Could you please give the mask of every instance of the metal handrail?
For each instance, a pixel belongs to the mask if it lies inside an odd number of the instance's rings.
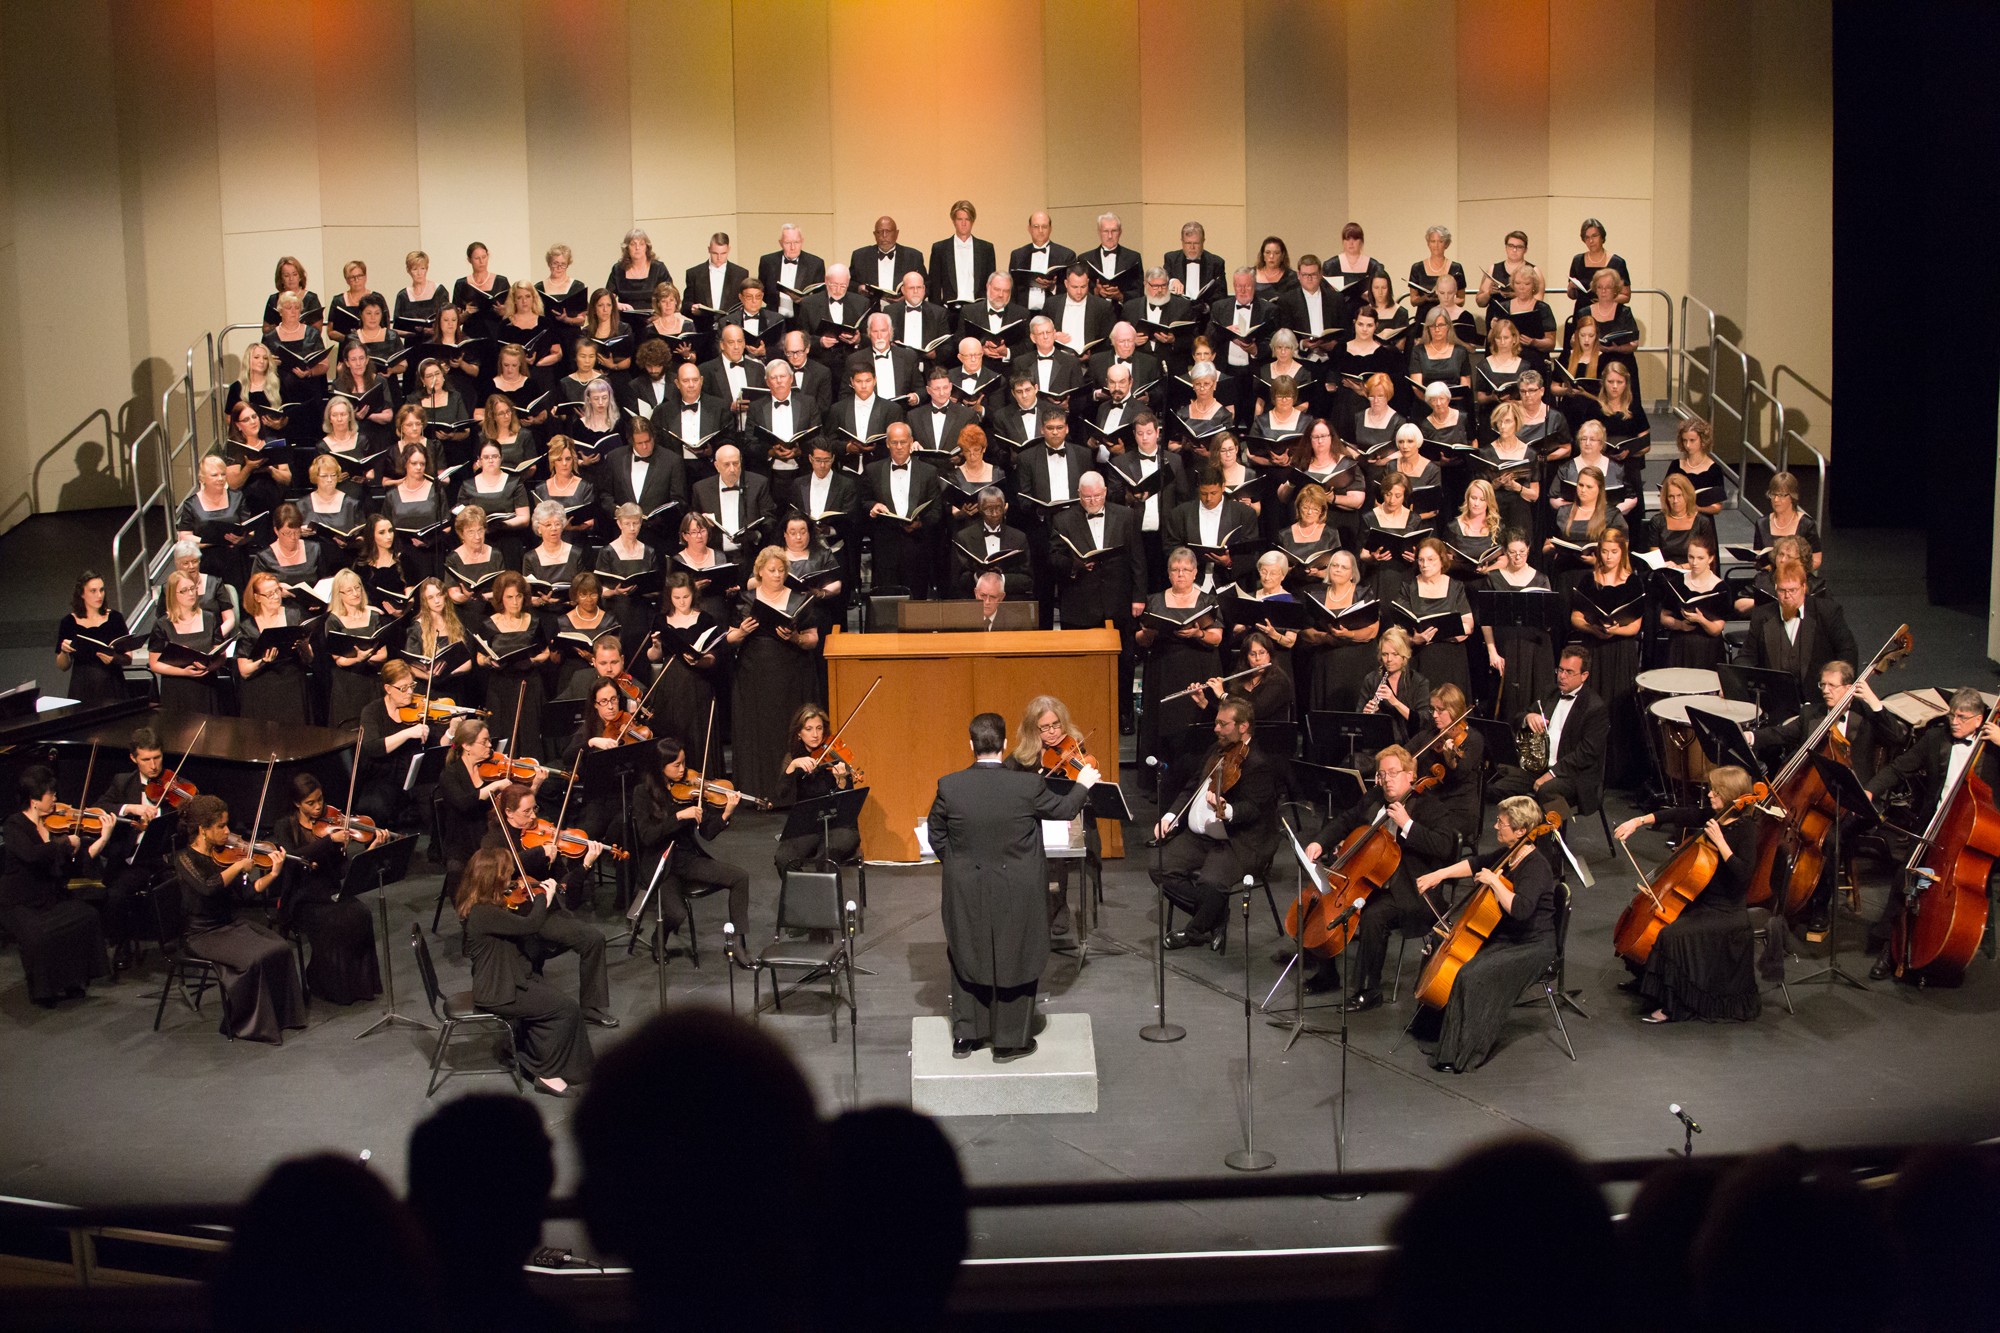
[[[1717,316],[1713,309],[1690,294],[1683,294],[1681,301],[1680,342],[1671,354],[1670,403],[1683,410],[1686,415],[1696,415],[1689,385],[1690,369],[1700,369],[1705,375],[1705,387],[1713,399],[1716,386],[1716,362]],[[1706,362],[1699,361],[1687,346],[1689,336],[1695,326],[1690,307],[1698,307],[1702,317],[1705,333]]]
[[[263,327],[261,323],[233,323],[225,326],[214,334],[214,339],[211,345],[211,384],[222,384],[222,359],[228,355],[227,343],[230,335],[245,330],[256,330],[261,338]],[[275,365],[272,373],[276,373]]]
[[[126,595],[127,584],[136,573],[148,595],[139,601],[149,603],[152,580],[157,575],[156,560],[146,539],[146,519],[162,501],[163,539],[157,561],[162,567],[171,550],[172,522],[165,429],[158,419],[147,426],[129,445],[128,465],[134,488],[134,510],[115,532],[111,544],[113,589],[118,607],[134,633],[143,632],[135,605]],[[159,451],[159,479],[151,493],[142,496],[139,491],[143,474],[140,464],[140,453],[149,440],[154,440]],[[124,549],[135,536],[139,544],[137,555],[128,562],[124,557]]]
[[[1672,391],[1674,369],[1672,355],[1675,342],[1675,323],[1672,296],[1662,289],[1646,288],[1630,288],[1630,295],[1635,297],[1642,295],[1658,297],[1662,303],[1666,322],[1666,336],[1663,344],[1641,344],[1631,349],[1634,354],[1661,354],[1667,358],[1668,378],[1661,399],[1671,404],[1673,400]],[[1638,317],[1636,310],[1633,316],[1636,324]]]

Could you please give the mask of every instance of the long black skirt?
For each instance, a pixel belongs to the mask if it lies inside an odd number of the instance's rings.
[[[524,673],[496,672],[490,674],[487,687],[488,726],[491,737],[496,744],[507,740],[514,734],[518,712],[519,743],[509,749],[514,754],[532,754],[543,747],[542,720],[545,691],[540,667],[532,667]]]
[[[520,1066],[531,1076],[575,1082],[588,1080],[595,1062],[578,1001],[539,976],[531,976],[517,990],[514,999],[504,1004],[481,1007],[515,1023]]]
[[[1487,1060],[1524,989],[1540,975],[1556,955],[1553,941],[1545,939],[1518,943],[1489,942],[1462,968],[1445,1006],[1437,1047],[1432,1056],[1433,1067],[1448,1065],[1465,1072]]]
[[[1741,907],[1705,910],[1697,905],[1659,932],[1640,983],[1640,995],[1654,1007],[1665,1011],[1671,1020],[1740,1021],[1756,1018],[1761,1011],[1761,998],[1755,968],[1755,952],[1747,911]]]
[[[348,898],[337,902],[308,902],[298,906],[298,924],[308,940],[306,983],[313,995],[329,1002],[343,1005],[374,999],[382,991],[373,922],[370,912],[360,900]]]
[[[291,946],[281,935],[250,922],[238,921],[187,935],[186,946],[193,955],[216,963],[222,973],[223,1011],[220,1032],[239,1039],[281,1044],[284,1030],[306,1027],[305,1000]]]
[[[239,709],[241,717],[297,725],[310,723],[313,717],[307,673],[296,660],[271,663],[239,683]]]
[[[54,1001],[94,979],[109,975],[110,967],[99,913],[83,902],[71,900],[45,908],[8,908],[1,919],[20,948],[30,999],[37,1002]]]
[[[746,639],[739,651],[732,722],[732,761],[735,783],[744,793],[775,800],[791,736],[787,730],[792,714],[801,705],[821,697],[818,655],[794,647],[761,632]]]

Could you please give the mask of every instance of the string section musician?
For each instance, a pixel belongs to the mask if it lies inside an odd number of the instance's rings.
[[[1233,696],[1218,704],[1213,730],[1215,742],[1200,764],[1191,768],[1185,783],[1155,827],[1155,837],[1164,840],[1154,878],[1168,900],[1192,914],[1188,926],[1167,936],[1166,948],[1177,949],[1206,945],[1220,952],[1226,944],[1229,895],[1240,887],[1245,876],[1262,876],[1277,845],[1281,769],[1265,751],[1251,745],[1256,714],[1247,700]]]

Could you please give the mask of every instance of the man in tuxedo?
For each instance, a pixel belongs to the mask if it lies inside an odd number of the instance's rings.
[[[1132,414],[1132,447],[1111,461],[1111,480],[1116,481],[1118,503],[1134,515],[1144,559],[1139,573],[1143,587],[1151,591],[1166,587],[1166,550],[1162,537],[1164,520],[1187,493],[1185,469],[1180,456],[1165,447],[1157,416],[1142,407]]]
[[[1126,506],[1109,504],[1105,477],[1094,471],[1084,473],[1078,482],[1079,505],[1059,512],[1053,526],[1050,558],[1058,584],[1061,624],[1064,629],[1091,629],[1110,623],[1121,635],[1118,694],[1121,731],[1128,735],[1132,720],[1131,689],[1134,664],[1133,629],[1147,598],[1145,559],[1136,516]]]
[[[991,436],[1004,450],[1017,451],[1039,439],[1044,402],[1031,375],[1024,370],[1017,370],[1008,385],[1006,401],[990,409],[985,423]]]
[[[1775,772],[1821,723],[1832,708],[1853,689],[1854,698],[1833,732],[1848,744],[1851,752],[1851,765],[1857,778],[1865,785],[1875,777],[1874,753],[1878,743],[1894,751],[1908,742],[1908,730],[1900,720],[1885,710],[1869,682],[1855,683],[1855,668],[1850,662],[1836,659],[1827,663],[1818,674],[1818,697],[1804,700],[1799,713],[1792,718],[1743,733],[1745,740],[1764,758],[1766,771]]]
[[[1135,251],[1121,244],[1122,222],[1115,213],[1105,212],[1096,221],[1100,244],[1098,248],[1078,257],[1091,268],[1091,291],[1115,307],[1134,297],[1140,289],[1143,261]]]
[[[907,414],[907,419],[918,447],[927,451],[949,452],[956,448],[959,434],[965,426],[976,422],[977,416],[970,407],[954,400],[952,374],[943,366],[931,368],[926,380],[927,401]]]
[[[715,457],[716,475],[696,483],[692,489],[694,509],[705,516],[716,533],[715,546],[725,557],[745,566],[761,544],[773,539],[770,528],[776,514],[769,483],[762,475],[744,472],[742,453],[733,443],[718,447]]]
[[[778,339],[786,327],[786,321],[771,311],[766,304],[766,289],[760,280],[748,277],[738,288],[738,304],[723,314],[722,323],[743,329],[746,353],[759,360],[771,360],[780,347]]]
[[[1038,210],[1030,215],[1027,225],[1029,244],[1015,248],[1009,255],[1009,273],[1015,278],[1021,297],[1020,304],[1031,313],[1039,312],[1054,303],[1063,273],[1076,257],[1072,248],[1051,241],[1052,221],[1048,212]]]
[[[1548,771],[1531,779],[1520,767],[1498,766],[1486,792],[1495,799],[1516,795],[1533,795],[1547,809],[1558,810],[1566,819],[1574,813],[1593,811],[1601,807],[1604,771],[1610,725],[1608,707],[1588,686],[1591,662],[1587,647],[1573,644],[1561,650],[1556,669],[1557,697],[1549,709],[1531,708],[1521,721],[1530,731],[1548,736]]]
[[[814,357],[833,375],[845,378],[844,366],[849,352],[857,346],[861,337],[860,325],[870,307],[868,300],[858,293],[850,293],[850,273],[846,265],[834,264],[827,269],[824,288],[806,297],[799,305],[797,324],[811,339]],[[828,331],[831,326],[843,326],[836,331]]]
[[[1081,260],[1065,271],[1062,293],[1053,303],[1049,313],[1056,330],[1056,341],[1086,361],[1091,359],[1092,345],[1106,338],[1114,319],[1112,302],[1092,291],[1091,274]]]
[[[1161,539],[1168,552],[1179,546],[1194,548],[1198,558],[1198,587],[1211,592],[1235,575],[1232,556],[1224,548],[1233,543],[1254,539],[1258,530],[1258,516],[1247,504],[1226,497],[1222,475],[1217,467],[1210,465],[1199,476],[1195,498],[1168,511]]]
[[[976,576],[989,570],[1000,573],[1007,593],[1018,597],[1032,591],[1032,579],[1028,566],[1028,545],[1025,533],[1007,523],[1007,499],[998,486],[982,487],[978,499],[979,518],[960,527],[953,535],[951,549],[947,552],[950,596],[963,599],[971,596]],[[986,566],[974,562],[994,559],[1007,552],[1016,553],[999,564]]]
[[[943,341],[949,337],[951,321],[944,308],[928,300],[926,279],[923,273],[913,270],[903,275],[899,287],[903,299],[885,307],[897,343],[915,349],[922,361],[934,361],[941,358]]]
[[[872,363],[865,361],[852,369],[849,376],[851,392],[838,401],[825,419],[827,428],[843,436],[837,443],[850,470],[859,471],[868,458],[875,456],[881,445],[870,443],[883,434],[890,425],[905,420],[901,407],[880,397],[875,390],[875,377]]]
[[[741,416],[747,409],[752,390],[763,387],[762,364],[747,356],[743,331],[738,325],[723,325],[718,340],[718,356],[700,366],[704,393],[727,402],[729,411],[736,416],[736,423],[740,428]]]
[[[972,235],[977,210],[969,200],[958,200],[951,207],[952,236],[940,240],[932,245],[927,273],[937,300],[947,306],[976,300],[997,268],[995,248],[991,242]]]
[[[1166,938],[1168,950],[1211,945],[1219,950],[1226,938],[1229,897],[1241,889],[1245,877],[1265,875],[1279,841],[1279,803],[1282,798],[1283,774],[1277,761],[1251,742],[1255,718],[1250,701],[1234,695],[1218,704],[1213,729],[1216,741],[1199,764],[1188,766],[1187,775],[1155,826],[1155,837],[1163,842],[1157,867],[1151,872],[1159,889],[1171,902],[1192,914],[1187,926]],[[1239,776],[1225,793],[1213,775],[1228,755],[1240,756]]]
[[[802,233],[796,225],[788,223],[781,227],[779,249],[759,257],[758,276],[768,295],[775,295],[777,312],[790,320],[797,314],[796,304],[780,288],[802,291],[826,281],[826,266],[823,259],[804,250]]]
[[[904,274],[914,271],[921,275],[925,272],[922,257],[913,247],[898,244],[899,229],[894,219],[885,215],[876,220],[873,230],[875,242],[872,246],[859,247],[852,254],[849,266],[854,280],[887,293],[898,292]]]
[[[863,508],[860,483],[854,474],[836,469],[837,445],[822,433],[814,437],[807,451],[808,471],[789,482],[788,511],[803,514],[819,526],[824,541],[841,562],[845,588],[858,588]]]
[[[1140,346],[1162,362],[1168,372],[1184,367],[1191,358],[1194,335],[1199,332],[1203,317],[1186,297],[1170,290],[1169,270],[1162,266],[1146,270],[1142,293],[1126,302],[1120,313],[1123,320],[1141,328]],[[1156,326],[1186,324],[1179,332],[1159,331]]]
[[[651,339],[641,345],[634,355],[634,372],[630,378],[628,391],[634,411],[641,416],[650,418],[654,412],[677,398],[674,378],[669,372],[674,363],[666,342],[658,339]]]
[[[801,472],[805,443],[816,431],[821,421],[817,402],[798,391],[790,362],[776,358],[764,365],[765,384],[770,394],[758,398],[749,406],[748,419],[752,457],[761,461],[770,473],[774,484],[782,490],[788,480]]]
[[[1077,354],[1057,341],[1055,322],[1047,316],[1033,316],[1029,325],[1030,349],[1015,358],[1012,368],[1017,375],[1025,371],[1032,375],[1037,390],[1044,394],[1064,396],[1065,402],[1083,385],[1083,366]]]
[[[1089,369],[1097,391],[1094,397],[1101,402],[1106,398],[1109,376],[1113,367],[1125,367],[1129,372],[1129,385],[1139,400],[1151,407],[1155,402],[1154,394],[1163,392],[1163,369],[1160,361],[1149,353],[1139,350],[1137,329],[1130,323],[1122,320],[1112,326],[1109,333],[1109,351],[1094,358]]]
[[[963,306],[959,312],[959,327],[968,335],[978,338],[986,360],[1004,373],[1010,363],[1015,350],[1027,342],[1029,313],[1024,307],[1013,302],[1013,279],[1005,272],[996,272],[987,279],[984,299]]]
[[[1199,317],[1205,317],[1208,305],[1222,295],[1227,284],[1227,267],[1223,258],[1205,250],[1205,229],[1199,221],[1188,221],[1180,230],[1180,249],[1166,252],[1161,267],[1168,293],[1186,298]]]
[[[1264,358],[1264,340],[1270,332],[1268,326],[1273,316],[1271,303],[1256,296],[1254,268],[1240,267],[1232,275],[1233,297],[1227,295],[1212,304],[1207,335],[1211,346],[1217,350],[1216,370],[1228,383],[1221,387],[1224,401],[1254,402],[1254,371]]]
[[[1928,828],[1944,802],[1950,798],[1981,740],[1986,742],[1977,771],[1981,780],[2000,790],[2000,723],[1988,721],[1984,699],[1976,689],[1962,688],[1952,693],[1946,718],[1927,727],[1914,745],[1875,773],[1864,786],[1876,803],[1900,783],[1911,787],[1910,815],[1913,828]],[[1898,870],[1882,914],[1870,933],[1870,948],[1888,944],[1896,929],[1905,928],[1904,915],[1910,905],[1904,872]],[[1884,979],[1894,970],[1895,960],[1886,948],[1870,973],[1872,979]]]
[[[950,372],[952,390],[956,398],[982,418],[990,400],[1000,394],[1005,384],[1002,376],[986,366],[983,345],[977,337],[967,336],[958,340],[956,347],[956,366]]]
[[[782,343],[784,360],[792,367],[795,381],[800,392],[817,403],[820,414],[824,415],[833,403],[833,376],[825,366],[811,357],[808,333],[798,328],[791,328],[784,333]]]
[[[1098,772],[1086,766],[1069,794],[1057,798],[1038,774],[1008,770],[1001,765],[1007,746],[1006,722],[995,713],[980,713],[968,726],[974,765],[940,779],[927,822],[929,843],[943,871],[942,912],[949,964],[954,1058],[969,1058],[977,1048],[991,1043],[996,1063],[1031,1055],[1037,1047],[1032,1032],[1037,986],[1049,953],[1046,859],[1042,839],[1043,821],[1068,821],[1084,809]]]
[[[912,458],[914,439],[908,424],[898,419],[887,427],[887,455],[864,468],[864,488],[869,504],[876,588],[902,587],[914,601],[929,599],[933,577],[932,558],[933,535],[940,518],[940,486],[937,472],[928,464]]]
[[[895,341],[895,325],[889,314],[878,312],[867,317],[866,326],[866,342],[846,358],[846,369],[850,378],[858,367],[866,367],[874,377],[875,392],[902,408],[914,407],[921,399],[921,358],[917,351]]]
[[[1298,287],[1274,301],[1273,316],[1279,325],[1294,332],[1299,340],[1299,359],[1322,364],[1330,358],[1345,330],[1346,303],[1325,284],[1321,262],[1317,256],[1308,254],[1301,257],[1297,266]]]
[[[1043,443],[1022,449],[1015,458],[1015,474],[1021,530],[1030,538],[1031,563],[1040,629],[1052,628],[1056,602],[1053,567],[1049,552],[1054,519],[1061,508],[1077,503],[1081,479],[1092,467],[1091,451],[1071,440],[1068,414],[1059,407],[1046,407],[1041,414],[1039,430]]]
[[[664,451],[679,455],[690,482],[713,475],[714,452],[730,425],[728,401],[707,393],[705,377],[697,366],[683,362],[674,371],[675,394],[672,400],[654,411],[651,421]]]
[[[1787,672],[1799,683],[1802,696],[1827,663],[1836,659],[1851,662],[1858,658],[1857,644],[1840,608],[1829,600],[1808,595],[1805,568],[1797,562],[1784,561],[1772,570],[1777,603],[1757,606],[1751,613],[1746,639],[1748,666]]]
[[[744,267],[730,261],[731,242],[728,233],[716,232],[711,237],[707,247],[708,259],[707,264],[693,266],[686,270],[682,291],[684,305],[691,315],[704,308],[718,316],[737,303],[739,288],[749,274]]]
[[[1091,434],[1100,458],[1107,462],[1126,451],[1126,441],[1130,434],[1132,416],[1141,403],[1132,396],[1132,367],[1128,364],[1112,367],[1102,394],[1103,400],[1091,422]]]
[[[689,496],[688,479],[681,459],[657,445],[655,423],[641,417],[626,422],[627,444],[610,450],[597,471],[607,527],[615,527],[615,513],[620,504],[635,503],[649,516],[661,506],[673,502],[685,506]],[[641,531],[642,539],[659,550],[673,551],[677,544],[665,540],[679,516],[676,510],[647,519]]]
[[[1369,896],[1358,922],[1356,994],[1348,1006],[1351,1012],[1364,1012],[1382,1005],[1380,982],[1391,936],[1398,931],[1407,937],[1419,936],[1433,924],[1444,903],[1428,903],[1416,883],[1420,876],[1447,866],[1457,859],[1464,830],[1452,826],[1445,805],[1436,792],[1413,793],[1418,763],[1403,746],[1390,746],[1376,753],[1375,787],[1358,803],[1328,819],[1303,851],[1315,861],[1334,851],[1349,833],[1370,823],[1386,811],[1384,823],[1399,844],[1401,855],[1397,870],[1382,889]]]

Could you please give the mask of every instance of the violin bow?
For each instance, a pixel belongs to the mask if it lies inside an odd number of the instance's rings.
[[[1412,756],[1412,760],[1419,759],[1432,747],[1457,730],[1471,713],[1473,707],[1469,704],[1445,729],[1436,733]]]
[[[171,769],[166,771],[162,797],[163,803],[165,799],[164,786],[178,779],[179,768],[184,766],[204,733],[208,719],[204,717],[198,727],[195,735],[184,752],[181,760]]]
[[[635,704],[633,711],[635,718],[651,716],[646,706],[647,702],[653,692],[665,678],[666,673],[663,667],[655,676]]]
[[[1631,851],[1627,842],[1614,839],[1627,857],[1637,875],[1639,887],[1654,904],[1657,909],[1661,905],[1658,895],[1653,891],[1649,879]]]
[[[254,873],[255,867],[254,860],[257,849],[257,838],[271,783],[275,768],[276,757],[275,752],[267,762],[267,768],[258,803],[249,830],[247,859]]]
[[[716,701],[712,698],[704,736],[704,761],[699,775],[696,792],[696,802],[698,806],[705,800],[707,777],[709,750],[712,740],[713,725],[716,707]]]
[[[507,741],[509,759],[513,758],[515,753],[518,749],[518,728],[525,700],[525,681],[523,687],[517,693],[517,702]]]
[[[342,807],[342,829],[351,843],[352,836],[353,804],[357,785],[362,743],[365,736],[365,728],[357,727],[354,751],[350,766],[350,783],[347,798]]]
[[[98,753],[99,743],[93,739],[91,745],[83,785],[77,808],[81,810],[87,807],[91,779],[94,773],[94,765]]]
[[[822,759],[811,763],[806,771],[811,772],[824,762],[824,756],[832,752],[832,748],[856,718],[869,699],[882,682],[883,677],[879,674],[860,700],[850,712],[847,718],[822,747]]]
[[[506,847],[522,881],[535,883],[529,875],[515,842],[514,833],[505,816],[497,795],[487,797],[492,806]]]

